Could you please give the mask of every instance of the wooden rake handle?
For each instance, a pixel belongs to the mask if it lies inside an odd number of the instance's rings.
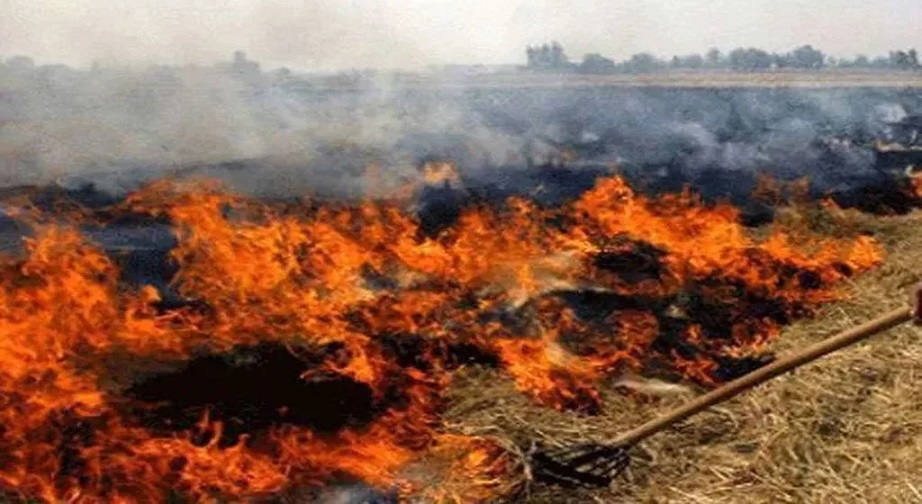
[[[729,382],[698,397],[686,404],[615,438],[612,443],[618,445],[632,445],[677,423],[713,405],[720,403],[773,378],[845,347],[912,320],[917,309],[908,307],[903,307],[889,312],[875,319],[817,343],[801,351],[777,360],[748,374]]]

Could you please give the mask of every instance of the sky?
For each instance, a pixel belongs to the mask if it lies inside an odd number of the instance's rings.
[[[782,53],[806,42],[836,56],[885,54],[892,49],[922,46],[922,0],[343,0],[0,0],[0,59],[20,54],[32,56],[40,63],[63,63],[85,67],[94,61],[124,64],[209,64],[226,59],[239,48],[269,69],[284,66],[299,70],[322,70],[352,68],[418,68],[430,65],[523,63],[526,44],[558,40],[573,61],[592,51],[619,60],[646,50],[665,57],[748,45]]]

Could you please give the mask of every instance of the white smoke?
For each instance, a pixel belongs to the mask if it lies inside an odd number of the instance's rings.
[[[875,107],[875,112],[878,119],[883,122],[887,122],[891,123],[900,121],[907,117],[907,111],[901,105],[893,103],[885,103],[887,104],[882,104]]]
[[[874,174],[874,158],[867,145],[875,133],[922,105],[918,96],[895,90],[725,90],[580,88],[558,89],[523,88],[481,89],[455,86],[439,89],[410,88],[385,75],[331,79],[295,78],[245,67],[243,73],[210,67],[98,68],[83,72],[63,66],[34,67],[18,62],[0,66],[0,185],[62,181],[71,185],[91,181],[114,192],[132,188],[138,181],[187,167],[229,164],[237,170],[213,168],[204,173],[223,178],[239,189],[258,195],[295,195],[307,192],[356,195],[380,193],[418,175],[418,166],[430,159],[454,161],[465,179],[500,184],[508,188],[533,182],[552,192],[545,182],[566,186],[571,179],[538,180],[512,169],[555,157],[562,147],[577,158],[579,166],[620,164],[697,181],[700,174],[717,170],[746,176],[762,170],[783,178],[805,176],[831,187]],[[364,176],[371,166],[378,168],[377,180]]]

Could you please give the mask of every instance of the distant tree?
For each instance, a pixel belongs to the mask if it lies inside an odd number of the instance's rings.
[[[567,57],[564,52],[562,46],[556,41],[551,44],[551,63],[553,67],[558,68],[566,66],[569,62]]]
[[[657,70],[665,66],[665,63],[649,53],[641,53],[635,54],[628,61],[624,63],[625,68],[628,72],[637,73],[643,73]]]
[[[816,69],[821,68],[824,64],[825,58],[825,54],[809,45],[804,45],[788,53],[781,58],[784,63],[784,66],[801,69]]]
[[[699,54],[691,54],[680,58],[680,66],[684,68],[693,69],[699,69],[705,66],[705,59]]]
[[[735,70],[741,70],[745,69],[747,62],[747,50],[742,48],[737,48],[730,51],[728,55],[728,62],[731,68]]]
[[[890,66],[901,69],[914,69],[919,67],[918,54],[913,48],[908,51],[899,50],[895,51],[891,51],[889,55],[889,60]]]
[[[787,55],[780,55],[776,53],[772,53],[770,56],[771,60],[770,67],[782,68],[786,68],[790,66],[790,62]]]
[[[740,71],[756,71],[769,69],[776,62],[776,58],[764,50],[753,48],[737,48],[730,52],[728,58],[730,66],[733,70]]]
[[[670,62],[670,66],[674,68],[689,69],[698,69],[703,67],[705,63],[704,57],[697,54],[690,54],[692,55],[680,56],[674,56]]]
[[[714,68],[721,67],[723,63],[723,56],[720,50],[716,48],[711,48],[706,54],[705,58],[707,62],[708,66]]]
[[[569,67],[570,64],[562,46],[557,41],[550,44],[543,44],[537,47],[528,46],[526,49],[527,62],[529,68],[536,69],[561,69]]]
[[[538,49],[530,45],[526,47],[527,62],[527,66],[531,68],[536,66],[539,57],[539,53]]]
[[[223,62],[216,66],[223,71],[227,72],[237,78],[247,81],[254,82],[260,78],[262,74],[259,63],[248,59],[245,51],[237,50],[233,54],[231,63]]]
[[[916,49],[890,51],[888,55],[871,58],[865,55],[858,55],[853,59],[830,56],[808,44],[800,46],[786,53],[781,54],[771,53],[755,47],[738,47],[724,55],[718,48],[710,48],[704,56],[697,54],[675,55],[665,61],[648,52],[635,54],[620,64],[597,53],[585,54],[580,64],[570,63],[560,43],[554,42],[535,46],[526,46],[527,66],[533,69],[569,69],[587,73],[609,73],[621,70],[631,73],[644,73],[666,68],[688,69],[709,68],[728,68],[738,71],[763,71],[774,67],[810,70],[820,69],[826,66],[842,68],[877,68],[922,69],[922,64]],[[241,53],[239,59],[235,53],[235,61],[246,59]]]
[[[616,65],[614,61],[599,54],[595,53],[591,53],[585,55],[579,67],[580,73],[601,74],[613,73],[616,69]]]
[[[844,68],[867,68],[869,65],[869,61],[866,56],[862,61],[861,56],[856,56],[854,59],[840,58],[838,66]]]
[[[878,56],[869,62],[868,66],[872,68],[886,68],[890,66],[891,62],[890,58],[882,56]]]

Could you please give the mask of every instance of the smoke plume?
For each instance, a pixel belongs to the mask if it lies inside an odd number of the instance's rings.
[[[351,78],[362,85],[341,86],[346,77],[301,79],[278,73],[267,73],[245,58],[223,67],[153,67],[141,70],[98,68],[82,72],[63,66],[34,66],[12,59],[0,68],[0,181],[3,185],[59,183],[72,186],[89,182],[112,193],[132,189],[138,182],[190,167],[229,182],[234,189],[260,196],[289,196],[305,193],[338,196],[380,195],[417,176],[420,165],[429,160],[452,161],[469,187],[492,187],[500,193],[523,191],[565,192],[594,173],[616,165],[632,177],[656,185],[695,182],[704,193],[722,197],[748,191],[747,183],[759,171],[784,179],[809,176],[817,190],[837,190],[878,178],[870,143],[891,122],[922,108],[922,98],[910,92],[881,89],[759,89],[529,88],[523,87],[403,86],[385,78]],[[528,168],[568,154],[573,176],[548,178]],[[366,177],[369,167],[376,167],[377,178]]]

